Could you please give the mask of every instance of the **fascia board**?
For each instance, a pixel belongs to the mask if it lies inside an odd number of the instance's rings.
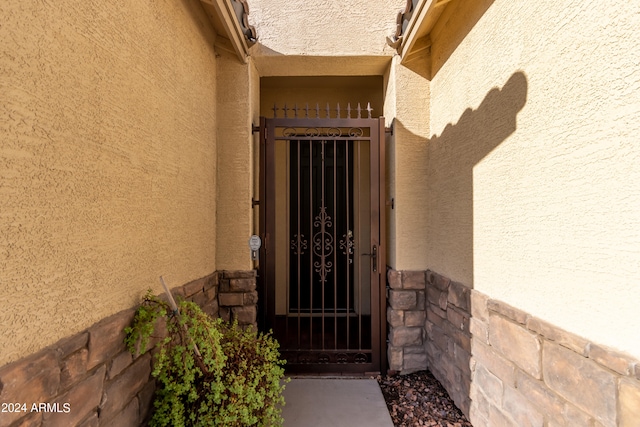
[[[225,31],[226,38],[228,38],[234,50],[241,62],[246,63],[248,55],[249,48],[247,44],[239,22],[236,17],[235,12],[230,0],[200,0],[201,2],[213,7]]]
[[[435,25],[444,8],[443,6],[453,0],[422,0],[417,4],[416,9],[413,13],[403,37],[403,42],[401,48],[401,64],[410,57],[413,50],[419,40],[428,35]]]

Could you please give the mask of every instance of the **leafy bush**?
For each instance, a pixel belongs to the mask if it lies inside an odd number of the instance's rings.
[[[277,341],[270,335],[242,329],[235,324],[230,324],[220,319],[214,319],[203,312],[195,303],[184,301],[178,303],[179,313],[174,313],[167,303],[152,295],[149,291],[137,311],[132,326],[125,329],[127,346],[132,353],[145,352],[152,334],[163,321],[166,325],[167,335],[156,344],[157,349],[152,374],[158,381],[154,404],[155,410],[150,421],[150,426],[273,426],[282,424],[280,405],[284,404],[281,381],[284,374]]]

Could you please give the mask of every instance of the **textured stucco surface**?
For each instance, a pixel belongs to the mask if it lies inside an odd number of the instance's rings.
[[[640,8],[638,3],[621,0],[606,3],[569,0],[550,2],[475,1],[459,0],[455,12],[445,14],[432,33],[431,134],[429,142],[429,214],[425,223],[430,241],[427,267],[588,339],[640,356],[638,302],[640,298],[640,147],[640,64],[637,53],[640,43]]]
[[[217,264],[218,269],[235,270],[247,270],[253,267],[247,242],[253,233],[253,210],[251,206],[252,195],[258,198],[254,191],[254,181],[252,164],[253,146],[252,122],[256,106],[252,105],[256,97],[252,92],[259,91],[259,84],[251,62],[244,64],[238,61],[236,57],[227,53],[222,53],[218,58],[217,82],[218,86],[217,127],[218,154],[217,223]]]
[[[170,285],[179,285],[215,271],[216,71],[212,32],[198,1],[87,2],[83,1],[39,2],[4,0],[0,6],[0,181],[0,365],[22,357],[138,302],[146,288],[160,289],[157,277],[162,274]]]
[[[387,200],[394,199],[394,208],[387,210],[388,234],[388,265],[395,269],[410,270],[420,270],[427,262],[427,250],[429,243],[426,227],[418,227],[425,224],[428,207],[427,177],[428,169],[426,141],[429,135],[429,81],[414,71],[401,64],[397,55],[393,60],[388,70],[384,115],[388,125],[393,125],[393,135],[388,137],[387,157],[388,177]]]
[[[295,1],[281,0],[252,0],[250,19],[258,31],[260,48],[272,55],[344,56],[390,55],[394,51],[386,44],[385,37],[394,33],[396,15],[406,4],[406,0],[382,0],[376,1],[344,0]]]
[[[406,4],[406,0],[386,0],[372,1],[350,0],[323,0],[311,2],[279,0],[252,0],[250,19],[259,33],[259,41],[250,51],[262,76],[382,75],[395,51],[386,44],[386,37],[394,33],[396,15]]]

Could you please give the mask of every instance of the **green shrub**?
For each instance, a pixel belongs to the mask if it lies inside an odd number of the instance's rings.
[[[280,405],[284,405],[282,380],[284,374],[277,341],[270,335],[242,329],[236,325],[212,318],[203,312],[195,303],[184,301],[178,302],[179,314],[175,315],[168,304],[154,296],[149,291],[136,313],[132,326],[126,328],[126,344],[132,353],[144,353],[151,337],[159,324],[166,323],[167,336],[158,342],[152,375],[158,382],[154,404],[155,410],[150,421],[150,426],[273,426],[282,424]]]

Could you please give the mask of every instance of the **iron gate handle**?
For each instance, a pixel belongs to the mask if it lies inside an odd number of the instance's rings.
[[[377,272],[377,246],[375,245],[373,245],[372,249],[372,253],[364,253],[360,255],[363,256],[369,256],[372,258],[373,264],[373,272]]]

